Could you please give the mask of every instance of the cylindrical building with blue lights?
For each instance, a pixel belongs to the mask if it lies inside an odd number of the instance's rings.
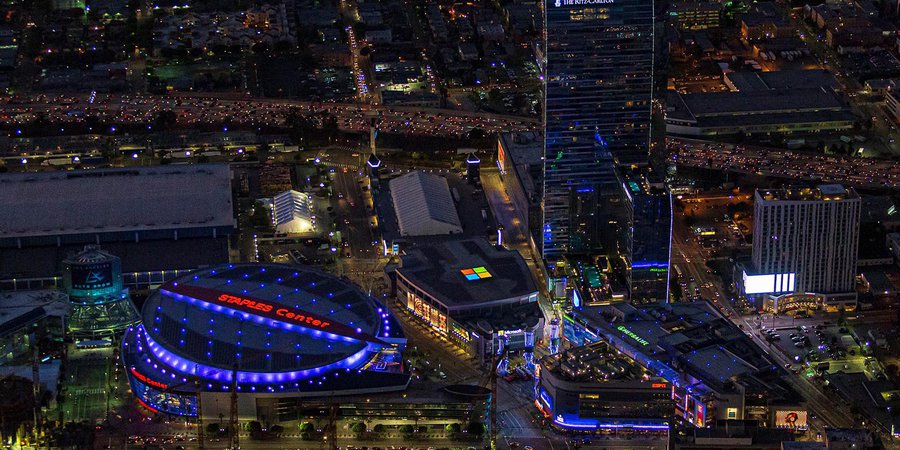
[[[385,307],[346,281],[310,268],[270,264],[236,264],[201,270],[166,284],[150,295],[143,307],[143,324],[130,328],[124,339],[122,357],[136,398],[149,410],[196,417],[199,395],[204,417],[229,416],[231,390],[237,388],[239,415],[258,418],[260,409],[277,410],[279,401],[288,399],[395,391],[405,389],[410,379],[403,367],[401,352],[407,342],[401,328]]]

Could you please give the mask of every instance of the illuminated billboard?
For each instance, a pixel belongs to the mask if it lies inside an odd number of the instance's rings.
[[[795,273],[755,275],[749,275],[744,270],[743,277],[744,294],[768,294],[793,292],[795,287]]]
[[[806,410],[777,410],[775,413],[775,421],[774,426],[777,428],[802,429],[808,428],[808,421],[807,423],[808,415]]]

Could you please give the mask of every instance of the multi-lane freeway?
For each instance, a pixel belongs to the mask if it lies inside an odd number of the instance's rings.
[[[151,125],[156,122],[161,111],[175,112],[177,125],[186,128],[208,125],[237,125],[247,127],[283,127],[291,114],[307,115],[318,121],[326,114],[336,117],[340,131],[367,132],[373,119],[377,120],[381,131],[390,133],[457,138],[466,137],[471,130],[478,128],[489,134],[508,131],[529,130],[538,126],[538,119],[439,109],[393,107],[323,102],[310,102],[257,98],[236,94],[219,94],[197,95],[175,94],[162,96],[154,95],[112,95],[92,93],[74,96],[59,96],[37,95],[32,97],[0,96],[0,120],[13,127],[30,123],[42,117],[54,125],[76,124],[97,121],[101,123]]]
[[[888,160],[884,160],[794,151],[743,145],[728,144],[693,140],[669,138],[667,144],[670,161],[680,166],[710,169],[796,180],[818,180],[871,188],[900,188],[900,165]]]

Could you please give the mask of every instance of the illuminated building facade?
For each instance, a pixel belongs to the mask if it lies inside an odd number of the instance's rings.
[[[636,306],[623,302],[614,304],[576,308],[563,316],[563,336],[575,350],[583,349],[574,362],[563,358],[559,364],[557,378],[588,377],[592,382],[604,384],[596,389],[616,390],[616,383],[648,383],[634,386],[635,392],[653,392],[653,383],[667,383],[672,415],[664,415],[684,424],[702,428],[714,424],[716,420],[757,420],[763,423],[774,423],[781,409],[801,410],[802,397],[783,379],[784,373],[770,356],[759,350],[743,332],[708,303],[673,303]],[[583,419],[604,412],[589,400],[602,403],[602,395],[595,399],[569,395],[566,391],[577,393],[579,388],[555,382],[552,376],[544,380],[545,373],[542,366],[540,390],[536,392],[536,400],[540,409],[575,415],[567,423],[589,424]],[[642,413],[624,397],[609,394],[610,407],[620,411],[605,418],[593,417],[592,429],[603,423],[616,424],[613,416],[636,418]],[[653,415],[650,411],[662,405],[651,401],[655,396],[635,397],[635,401],[646,403],[646,417]]]
[[[139,322],[140,317],[131,300],[128,289],[123,286],[121,259],[93,245],[88,245],[79,253],[63,261],[64,268],[63,285],[72,305],[72,309],[67,321],[67,329],[78,339],[94,339],[109,338],[120,334],[127,328]]]
[[[771,293],[816,294],[822,298],[826,307],[841,307],[852,308],[856,306],[855,280],[858,252],[861,203],[859,195],[852,189],[837,185],[821,185],[814,188],[795,188],[775,190],[757,190],[754,199],[754,235],[752,253],[752,275],[743,287],[746,293]],[[766,276],[772,276],[767,289],[757,288],[759,280]]]
[[[489,362],[493,353],[506,346],[513,352],[522,352],[526,360],[530,359],[536,339],[540,339],[543,317],[539,306],[537,290],[525,261],[518,252],[496,247],[483,239],[461,239],[418,245],[407,250],[401,258],[401,264],[389,274],[398,303],[416,318],[480,360]]]
[[[644,433],[667,433],[675,411],[672,393],[672,385],[664,379],[650,374],[628,357],[620,355],[605,342],[599,342],[567,350],[560,354],[546,357],[541,360],[537,388],[536,405],[555,427],[568,430],[587,431],[628,428]]]
[[[386,308],[345,281],[312,269],[271,264],[243,264],[222,266],[196,272],[165,284],[149,296],[143,307],[143,324],[130,328],[123,342],[122,356],[136,400],[151,410],[186,416],[197,416],[198,397],[203,404],[203,417],[216,417],[220,413],[228,415],[232,388],[237,388],[239,416],[260,420],[277,417],[280,399],[288,399],[381,393],[407,389],[409,374],[404,372],[401,352],[407,343],[402,330]]]
[[[621,195],[615,173],[616,165],[647,165],[649,146],[654,48],[653,43],[654,2],[638,0],[547,0],[544,5],[546,21],[546,113],[542,247],[545,258],[551,259],[566,253],[586,253],[614,241],[601,242],[599,236],[608,237],[607,224],[621,222],[606,204],[617,202]]]

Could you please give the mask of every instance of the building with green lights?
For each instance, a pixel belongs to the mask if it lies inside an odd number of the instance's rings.
[[[67,323],[68,332],[81,339],[105,339],[123,332],[126,328],[139,322],[140,316],[131,301],[128,289],[124,288],[120,258],[101,250],[98,246],[88,245],[82,251],[64,261],[63,287],[72,305],[72,310]]]

